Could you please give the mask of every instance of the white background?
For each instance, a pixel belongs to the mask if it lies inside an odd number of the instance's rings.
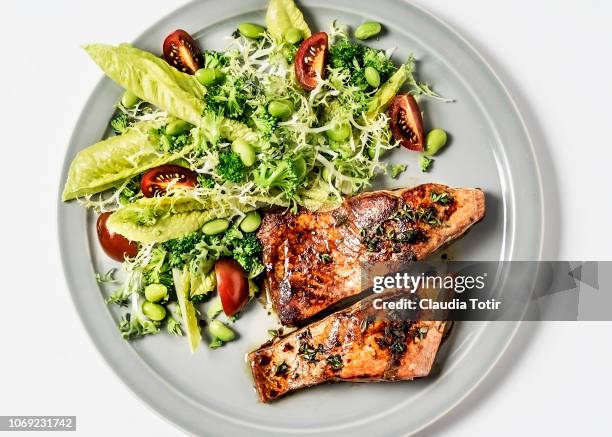
[[[164,0],[113,0],[95,1],[3,1],[0,23],[3,50],[0,55],[0,162],[2,186],[0,265],[0,415],[77,415],[79,434],[90,436],[127,435],[171,436],[183,434],[146,407],[118,379],[97,353],[80,323],[69,297],[61,270],[56,232],[56,206],[60,167],[69,137],[80,111],[101,74],[78,47],[81,42],[129,42],[151,24],[183,3]],[[420,4],[457,28],[487,57],[511,90],[533,130],[538,148],[547,148],[552,161],[542,163],[548,179],[557,184],[562,195],[561,234],[557,255],[562,259],[611,260],[611,139],[612,64],[610,60],[612,2],[604,0],[559,1],[419,0]],[[447,417],[425,431],[424,435],[611,435],[609,398],[612,391],[612,323],[564,323],[524,325],[512,347],[486,381]]]

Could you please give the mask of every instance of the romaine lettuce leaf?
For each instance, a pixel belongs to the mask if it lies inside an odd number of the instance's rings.
[[[380,113],[385,111],[392,98],[398,93],[401,87],[405,82],[407,78],[406,66],[402,65],[379,89],[371,99],[366,117],[370,119],[374,117]]]
[[[140,98],[179,118],[197,126],[201,124],[204,107],[203,98],[205,89],[194,76],[183,73],[172,67],[162,59],[148,52],[135,48],[128,44],[122,44],[118,46],[99,44],[85,45],[84,48],[90,56],[111,79]]]
[[[190,286],[190,275],[186,267],[183,271],[173,268],[172,273],[178,302],[181,313],[183,325],[185,329],[191,352],[195,352],[201,343],[201,334],[195,308],[192,302],[188,299],[188,295]]]
[[[282,40],[286,32],[292,28],[299,28],[302,32],[305,39],[311,36],[310,28],[304,19],[303,15],[293,0],[271,0],[268,6],[265,19],[268,32],[276,39]]]
[[[130,240],[143,243],[162,242],[177,238],[200,229],[205,222],[218,217],[219,212],[209,200],[187,196],[162,196],[164,197],[142,198],[115,211],[108,219],[107,225],[110,230],[124,236]]]
[[[158,127],[156,123],[150,122],[141,122],[128,129],[124,134],[111,137],[93,145],[77,153],[70,166],[62,197],[66,201],[81,196],[100,192],[117,185],[126,179],[134,176],[148,169],[177,159],[180,155],[163,153],[158,149],[157,140],[149,133],[150,129]]]

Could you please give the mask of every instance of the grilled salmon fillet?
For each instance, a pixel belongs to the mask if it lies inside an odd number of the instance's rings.
[[[321,320],[281,338],[277,338],[248,355],[248,362],[252,371],[257,392],[262,402],[269,402],[296,390],[326,382],[337,381],[362,382],[408,380],[429,375],[444,334],[445,321],[407,321],[398,316],[397,310],[379,309],[382,301],[396,301],[407,294],[397,291],[379,295],[373,295],[344,310],[332,314]],[[374,299],[381,299],[375,308]]]
[[[398,270],[408,262],[424,259],[441,246],[464,233],[473,224],[483,218],[485,210],[484,193],[479,189],[453,188],[438,184],[424,184],[414,188],[391,191],[378,191],[361,194],[347,199],[336,209],[324,212],[300,211],[296,214],[269,212],[264,217],[258,234],[263,246],[263,260],[266,267],[265,286],[273,307],[283,325],[300,326],[325,309],[361,292],[368,287],[361,274],[373,265],[383,265],[392,270]]]

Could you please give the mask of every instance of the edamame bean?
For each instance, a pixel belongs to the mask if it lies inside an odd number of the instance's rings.
[[[261,218],[260,214],[256,211],[252,211],[247,213],[243,220],[241,221],[239,226],[241,230],[248,233],[256,231],[260,227],[261,223]]]
[[[126,108],[130,108],[134,106],[138,103],[140,102],[140,98],[130,91],[126,90],[123,94],[121,98],[121,104]]]
[[[296,28],[291,28],[286,32],[284,36],[286,41],[289,43],[294,45],[298,43],[303,40],[303,34],[301,30]]]
[[[146,317],[154,321],[160,321],[164,319],[166,315],[166,310],[163,306],[153,302],[145,301],[142,305],[142,311]]]
[[[224,77],[224,73],[220,69],[212,68],[201,68],[203,69],[198,69],[195,73],[196,78],[202,85],[206,86],[210,86],[220,81]]]
[[[268,105],[268,112],[273,116],[277,118],[285,119],[289,117],[293,113],[294,109],[292,103],[288,101],[272,100]]]
[[[427,135],[426,140],[426,144],[425,153],[430,156],[434,155],[442,148],[446,145],[447,141],[447,133],[443,129],[437,128],[430,131]]]
[[[256,159],[256,154],[254,149],[249,143],[242,139],[237,139],[232,142],[231,150],[240,156],[241,160],[246,167],[251,167],[255,163]]]
[[[230,224],[228,220],[218,218],[220,219],[214,219],[204,224],[202,228],[202,232],[206,235],[216,235],[221,233],[227,230]]]
[[[173,136],[178,135],[191,129],[191,125],[189,123],[182,120],[177,120],[172,121],[166,126],[165,131],[167,135]]]
[[[243,23],[238,26],[238,30],[240,34],[247,38],[253,39],[257,39],[261,37],[265,31],[265,27],[252,23]]]
[[[366,67],[364,71],[364,75],[367,82],[371,87],[375,88],[379,87],[380,83],[380,77],[379,73],[375,68],[371,67]]]
[[[343,141],[349,138],[352,132],[351,126],[347,122],[342,124],[338,125],[333,128],[326,131],[326,136],[330,139],[334,141],[339,142]]]
[[[212,320],[209,324],[208,328],[211,336],[224,342],[228,342],[234,340],[236,336],[234,331],[226,325],[221,322],[217,320]]]
[[[372,147],[368,147],[367,151],[368,155],[371,159],[374,159],[375,157],[376,152],[376,148]],[[379,157],[379,159],[386,153],[386,149],[380,147],[378,159]]]
[[[150,302],[156,302],[161,300],[168,295],[168,291],[166,286],[162,284],[150,284],[144,289],[145,298]]]
[[[381,24],[377,22],[365,22],[357,27],[354,33],[355,38],[360,40],[364,40],[370,38],[379,34],[382,28]]]

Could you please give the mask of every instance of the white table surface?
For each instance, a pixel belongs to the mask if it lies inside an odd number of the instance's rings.
[[[0,24],[3,47],[0,64],[0,142],[2,185],[0,281],[0,415],[77,415],[78,434],[92,436],[128,435],[179,436],[182,432],[149,409],[122,384],[96,351],[78,319],[68,294],[61,269],[56,232],[56,202],[60,168],[69,136],[86,99],[102,74],[78,47],[81,42],[129,42],[151,24],[183,3],[164,0],[113,0],[95,1],[3,1]],[[557,184],[563,196],[560,218],[562,237],[548,256],[559,259],[611,260],[610,193],[611,124],[612,68],[610,57],[612,2],[605,0],[562,1],[418,0],[420,4],[453,25],[477,47],[500,73],[530,124],[538,147],[548,158],[542,164],[547,182]],[[491,375],[456,409],[422,434],[462,436],[489,435],[611,435],[609,397],[612,390],[612,323],[584,323],[528,323]]]

